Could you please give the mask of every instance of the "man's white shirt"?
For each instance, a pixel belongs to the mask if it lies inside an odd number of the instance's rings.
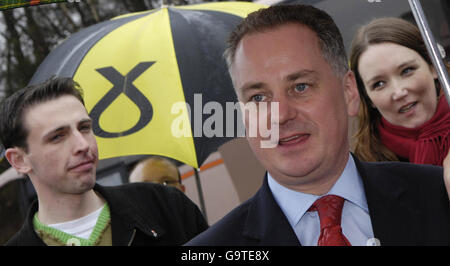
[[[320,233],[320,220],[317,212],[307,212],[311,205],[319,198],[326,195],[336,195],[345,199],[342,214],[341,225],[343,233],[353,246],[364,246],[373,239],[373,231],[362,180],[357,170],[351,154],[343,172],[329,192],[320,196],[298,192],[287,188],[281,185],[268,173],[268,184],[273,195],[276,201],[287,218],[297,237],[301,244],[305,246],[316,246]]]

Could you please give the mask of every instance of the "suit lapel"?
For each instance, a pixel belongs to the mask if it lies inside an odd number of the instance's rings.
[[[418,245],[423,237],[420,229],[419,231],[420,219],[420,214],[414,206],[415,203],[420,204],[414,196],[407,189],[408,185],[404,180],[393,175],[391,171],[386,171],[386,166],[361,162],[354,157],[357,168],[362,178],[374,234],[374,237],[380,240],[381,245]]]
[[[274,199],[267,182],[267,173],[260,189],[251,200],[252,201],[249,207],[247,219],[244,226],[243,237],[262,245],[266,246],[271,245],[280,245],[284,246],[295,245],[300,245],[296,235],[284,214]]]

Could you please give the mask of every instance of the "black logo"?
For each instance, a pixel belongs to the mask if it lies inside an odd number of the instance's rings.
[[[123,77],[114,67],[108,67],[96,69],[99,73],[107,79],[114,85],[102,99],[94,106],[89,115],[93,120],[93,131],[95,135],[105,138],[112,138],[124,136],[132,134],[142,129],[151,121],[153,114],[153,109],[151,104],[147,98],[132,84],[138,77],[156,62],[142,62],[136,66],[127,74]],[[121,93],[124,93],[130,100],[136,104],[140,111],[140,117],[137,123],[131,128],[122,132],[107,132],[100,127],[99,120],[101,115],[108,107]]]

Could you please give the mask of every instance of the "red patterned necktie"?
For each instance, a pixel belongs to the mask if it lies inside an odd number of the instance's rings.
[[[351,246],[351,245],[347,238],[343,235],[341,225],[341,217],[344,199],[338,196],[332,195],[327,195],[316,200],[312,206],[307,211],[318,211],[320,222],[320,234],[317,245],[320,246]]]

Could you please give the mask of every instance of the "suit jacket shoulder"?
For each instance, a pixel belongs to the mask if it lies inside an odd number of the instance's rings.
[[[386,162],[368,163],[359,161],[355,157],[355,162],[363,182],[374,234],[380,241],[382,245],[450,245],[450,212],[449,199],[444,184],[442,167],[427,165],[421,165],[399,162]]]
[[[407,163],[394,162],[374,163],[361,162],[355,158],[356,165],[363,182],[374,234],[380,241],[382,245],[450,245],[450,210],[449,201],[443,182],[442,168],[428,165],[415,165]],[[191,246],[226,245],[299,245],[299,241],[283,213],[275,201],[265,178],[262,186],[253,197],[236,208],[207,230],[186,244]]]
[[[262,186],[254,196],[234,209],[223,218],[204,232],[186,244],[190,246],[225,246],[248,245],[256,246],[257,245],[265,246],[276,245],[299,245],[298,240],[287,219],[273,197],[267,182],[266,176]]]
[[[234,209],[213,225],[206,231],[197,236],[185,245],[192,246],[227,246],[242,245],[249,242],[242,238],[243,231],[248,214],[248,210],[252,202],[252,198],[246,202],[240,205]],[[251,238],[249,241],[251,242]]]

